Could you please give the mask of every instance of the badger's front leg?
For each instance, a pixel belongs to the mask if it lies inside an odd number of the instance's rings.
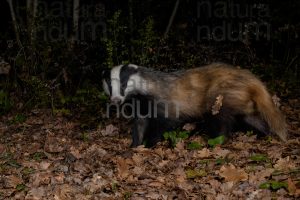
[[[135,118],[134,121],[132,131],[132,142],[131,147],[136,147],[143,144],[144,139],[147,133],[147,131],[149,123],[149,119],[147,118]]]

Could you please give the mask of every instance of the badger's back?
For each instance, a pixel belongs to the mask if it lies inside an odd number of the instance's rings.
[[[203,114],[208,113],[212,111],[212,106],[216,103],[216,99],[218,96],[222,96],[222,105],[220,109],[225,108],[230,111],[230,115],[243,115],[247,116],[258,115],[267,123],[271,131],[277,134],[281,139],[285,140],[286,136],[285,121],[278,108],[274,105],[270,95],[263,83],[250,72],[248,70],[240,69],[221,63],[214,63],[206,66],[188,70],[176,81],[170,94],[174,102],[180,106],[180,111],[182,116],[192,117],[202,117]]]

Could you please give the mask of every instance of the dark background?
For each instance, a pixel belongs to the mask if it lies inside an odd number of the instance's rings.
[[[112,0],[108,1],[92,0],[79,2],[78,28],[74,28],[74,1],[29,0],[25,1],[9,0],[0,0],[1,19],[0,34],[0,47],[1,67],[9,65],[10,73],[1,73],[0,106],[1,113],[7,112],[13,108],[24,109],[35,107],[51,107],[54,111],[65,112],[79,105],[88,105],[106,101],[100,85],[100,74],[102,69],[123,63],[133,63],[155,68],[166,71],[195,67],[215,61],[226,62],[240,67],[249,69],[267,83],[269,89],[283,99],[299,96],[299,59],[300,2],[296,0],[281,1],[277,0],[251,1],[243,0],[233,1],[211,1],[181,0],[177,9],[174,8],[176,0],[149,0],[141,1],[134,0],[122,1]],[[13,7],[17,22],[13,22],[9,2]],[[170,18],[174,11],[174,20],[170,23]],[[166,32],[169,22],[171,28]]]

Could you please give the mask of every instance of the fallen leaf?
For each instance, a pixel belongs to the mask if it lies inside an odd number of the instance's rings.
[[[288,177],[288,182],[287,180],[288,186],[288,190],[290,194],[295,194],[297,190],[297,188],[295,184],[290,177],[289,179]]]
[[[207,158],[211,156],[212,154],[210,150],[206,148],[204,148],[198,151],[197,152],[197,157],[202,158]]]
[[[48,172],[41,172],[37,173],[33,174],[34,175],[30,178],[30,182],[33,187],[37,187],[41,185],[46,185],[50,184],[51,178],[53,175],[52,173]]]
[[[40,164],[40,167],[38,167],[42,170],[44,170],[48,169],[51,164],[51,163],[46,161],[42,161]]]
[[[202,169],[188,169],[187,171],[186,169],[186,174],[187,178],[192,179],[198,177],[202,177],[207,175],[206,171]]]
[[[134,161],[135,165],[139,166],[142,165],[143,161],[144,163],[144,158],[142,154],[134,153],[133,157],[132,155],[132,160]]]
[[[221,147],[218,146],[214,148],[212,152],[214,156],[214,157],[219,158],[221,157],[224,158],[230,153],[230,151],[226,149],[221,148]]]
[[[61,152],[65,149],[66,145],[66,140],[67,139],[53,136],[48,136],[46,139],[46,141],[44,146],[44,150],[49,153],[57,153]]]
[[[186,123],[183,127],[182,129],[188,131],[192,131],[196,129],[196,124],[194,123]]]
[[[0,183],[2,184],[3,188],[17,188],[15,187],[23,182],[23,180],[19,177],[14,175],[10,175],[8,176],[0,177]]]
[[[110,183],[104,178],[98,174],[97,173],[92,175],[94,176],[90,179],[90,178],[85,179],[83,183],[83,187],[90,192],[95,193],[93,192],[102,191],[100,190],[104,188],[104,186],[105,186]]]
[[[101,130],[100,132],[102,136],[111,136],[111,137],[119,135],[119,129],[113,125],[111,124],[109,125],[108,125],[104,128],[106,129]]]
[[[30,189],[27,194],[25,198],[25,200],[35,200],[46,199],[44,198],[46,195],[46,188],[44,187],[34,187]]]
[[[70,153],[77,159],[83,158],[82,157],[82,156],[78,149],[77,148],[72,146],[70,149]]]
[[[213,106],[212,107],[212,115],[214,115],[218,114],[222,106],[223,98],[225,98],[221,95],[218,95],[216,98],[216,100]]]
[[[126,161],[127,160],[120,157],[118,157],[117,160],[117,164],[118,174],[121,179],[125,179],[129,174],[129,167]]]
[[[226,182],[227,181],[230,182],[230,181],[235,182],[244,181],[248,179],[248,174],[243,170],[245,169],[237,169],[234,165],[230,164],[226,166],[224,164],[219,171],[220,172],[217,172],[220,176],[224,178]]]
[[[280,107],[281,103],[280,105],[280,99],[277,95],[273,95],[272,98],[272,100],[274,104],[276,107]]]
[[[291,160],[289,156],[288,156],[284,158],[280,158],[279,161],[278,159],[275,165],[274,166],[275,169],[284,171],[294,169],[296,168],[295,162],[294,164],[293,160]]]

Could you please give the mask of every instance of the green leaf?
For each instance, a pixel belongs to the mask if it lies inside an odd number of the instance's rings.
[[[199,149],[203,147],[203,145],[197,142],[193,141],[189,143],[187,147],[187,149],[192,150],[194,150]]]
[[[19,164],[16,160],[10,160],[5,163],[10,166],[12,167],[19,168],[23,165]]]
[[[217,137],[216,138],[210,139],[208,141],[209,146],[214,147],[219,144],[220,144],[220,145],[224,143],[225,139],[225,137],[226,136],[222,135]]]
[[[42,152],[35,152],[32,156],[33,159],[37,161],[41,161],[39,160],[46,159],[47,158],[46,154]]]
[[[186,174],[187,178],[192,179],[198,177],[202,177],[207,175],[206,171],[202,169],[188,169],[187,171],[186,169]]]
[[[16,187],[16,188],[18,191],[22,191],[26,188],[25,184],[18,184]]]
[[[269,159],[266,155],[262,154],[255,154],[250,157],[250,158],[252,161],[261,162],[265,162],[269,160]]]
[[[285,182],[269,181],[264,183],[263,183],[258,187],[261,189],[268,189],[277,190],[283,188],[287,189],[288,188],[288,184]]]
[[[180,131],[178,134],[178,138],[185,139],[187,139],[189,136],[189,132],[187,131]]]
[[[90,137],[89,134],[90,133],[85,132],[83,134],[82,132],[82,136],[81,134],[82,139],[84,142],[88,142]]]
[[[225,163],[226,162],[225,159],[221,158],[217,158],[219,159],[215,159],[217,160],[215,161],[217,165],[220,165]]]
[[[25,167],[22,171],[23,176],[24,175],[28,175],[34,173],[35,170],[33,168]]]

